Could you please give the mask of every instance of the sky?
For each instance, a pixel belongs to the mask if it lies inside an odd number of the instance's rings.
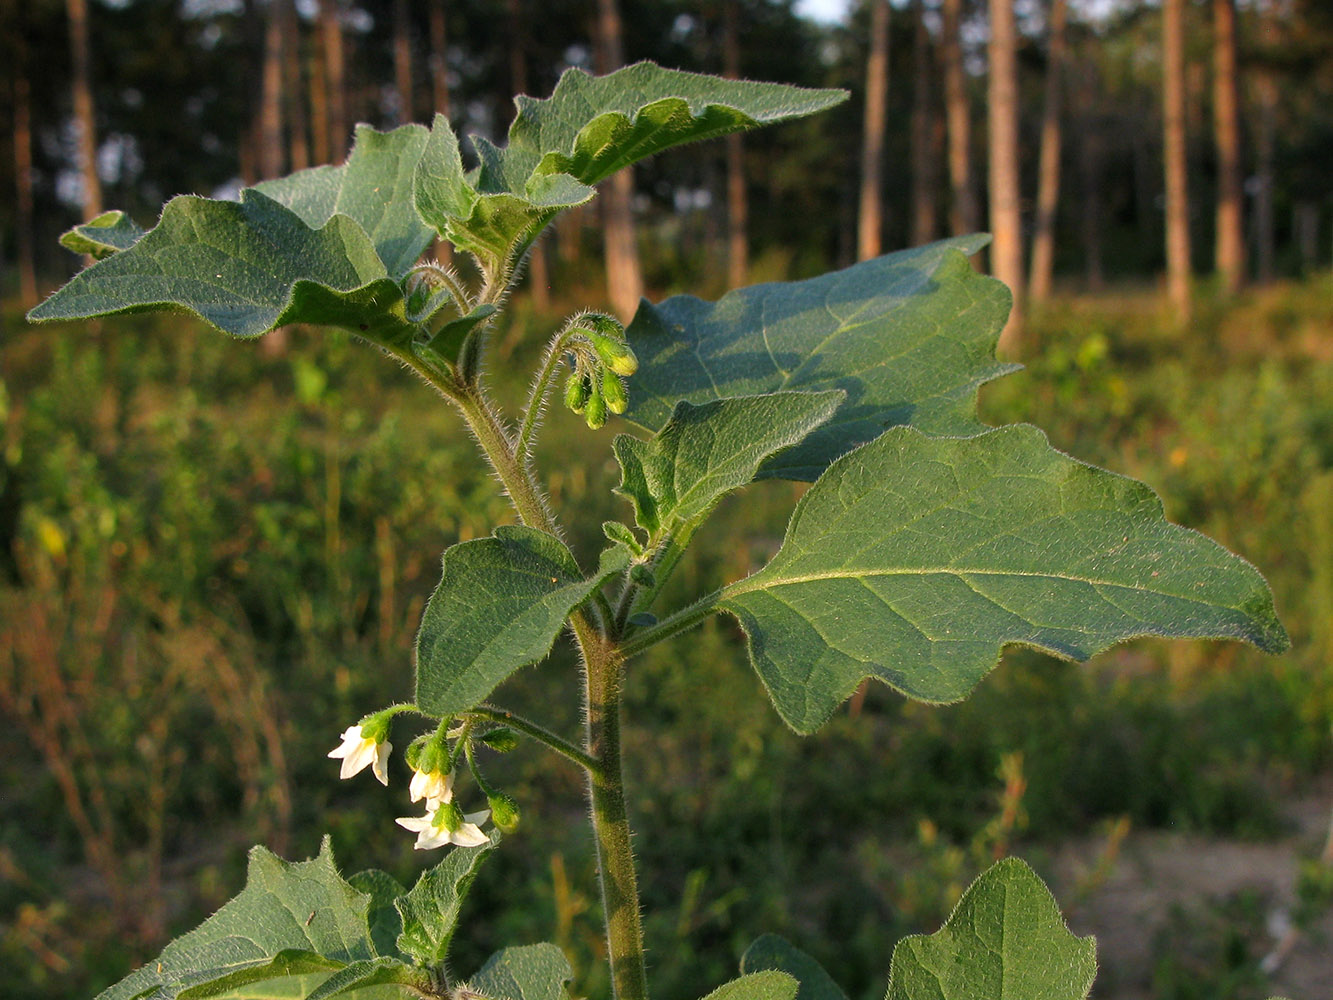
[[[851,0],[796,0],[795,9],[800,15],[821,22],[835,22],[844,20],[848,8]]]

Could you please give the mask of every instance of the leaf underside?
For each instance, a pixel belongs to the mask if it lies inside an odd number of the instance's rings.
[[[124,211],[112,210],[101,214],[85,223],[76,226],[61,236],[59,241],[62,246],[76,253],[86,254],[101,259],[133,246],[145,233]]]
[[[469,991],[494,1000],[563,1000],[567,996],[565,985],[572,977],[573,971],[560,948],[549,942],[536,945],[506,948],[492,955],[467,984]]]
[[[700,404],[720,398],[790,390],[843,390],[847,398],[832,419],[802,442],[765,463],[759,476],[813,481],[832,460],[894,426],[909,425],[934,434],[966,435],[985,429],[975,416],[978,387],[1020,366],[996,362],[994,348],[1012,301],[1004,284],[976,272],[966,258],[986,244],[988,237],[969,235],[881,257],[805,281],[764,284],[734,291],[712,304],[691,296],[674,296],[657,305],[643,302],[627,333],[639,361],[627,418],[653,431],[665,425],[678,399]]]
[[[445,551],[441,581],[427,604],[417,641],[417,705],[425,712],[442,718],[474,708],[514,671],[546,657],[569,615],[611,576],[627,568],[630,555],[619,545],[605,551],[596,574],[584,578],[568,548],[552,535],[527,526],[501,526],[493,536],[461,543]]]
[[[1092,937],[1079,938],[1070,933],[1051,894],[1040,878],[1022,860],[1011,858],[996,863],[970,886],[943,927],[933,935],[916,935],[902,939],[894,949],[886,1000],[1069,1000],[1085,1000],[1096,973],[1095,943]]]
[[[783,972],[793,977],[799,984],[796,1000],[848,1000],[843,991],[816,960],[778,935],[766,934],[754,941],[742,956],[740,967],[741,973],[750,973],[769,969]]]
[[[994,665],[1004,645],[1015,642],[1081,661],[1119,641],[1139,636],[1237,638],[1274,653],[1288,645],[1265,581],[1252,566],[1201,534],[1166,522],[1160,501],[1147,486],[1074,460],[1053,448],[1037,428],[1017,424],[969,438],[932,438],[910,428],[896,428],[833,464],[798,504],[778,555],[759,572],[724,589],[720,606],[736,614],[748,636],[751,659],[781,716],[798,732],[815,731],[866,676],[877,678],[916,700],[939,703],[961,700]]]

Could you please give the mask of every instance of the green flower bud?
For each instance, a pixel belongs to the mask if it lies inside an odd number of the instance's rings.
[[[582,413],[591,395],[591,383],[588,378],[575,372],[567,379],[565,389],[565,405],[574,413]]]
[[[480,737],[480,741],[489,748],[500,753],[508,753],[517,747],[519,743],[518,735],[511,729],[500,727],[489,731]]]
[[[623,325],[615,318],[605,313],[591,312],[584,315],[583,320],[590,325],[595,332],[603,336],[619,341],[623,341],[625,337],[625,330]]]
[[[611,371],[618,375],[627,376],[634,374],[638,368],[637,359],[633,352],[624,342],[594,332],[589,335],[589,340],[599,357]]]
[[[599,391],[594,391],[586,403],[585,412],[585,420],[589,428],[595,430],[599,429],[605,424],[607,408],[605,400]]]
[[[488,797],[488,801],[495,826],[505,833],[513,833],[517,828],[521,818],[519,808],[512,798],[505,794],[497,792]]]
[[[436,827],[442,827],[452,833],[458,830],[465,821],[462,811],[456,803],[448,802],[440,805],[435,814],[432,825]]]
[[[610,412],[620,414],[624,412],[627,406],[627,395],[619,377],[608,368],[602,372],[602,395]]]
[[[422,755],[431,738],[430,734],[422,734],[415,738],[408,746],[404,754],[405,761],[413,770],[422,771],[429,770],[421,765]]]

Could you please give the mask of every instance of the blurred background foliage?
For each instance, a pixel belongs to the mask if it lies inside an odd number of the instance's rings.
[[[1019,849],[1047,874],[1062,844],[1078,842],[1086,863],[1059,897],[1079,918],[1137,832],[1161,830],[1255,844],[1290,837],[1290,803],[1328,794],[1333,708],[1333,283],[1328,271],[1329,159],[1333,154],[1333,28],[1326,5],[1295,0],[1239,4],[1249,212],[1267,196],[1272,228],[1248,226],[1251,288],[1236,295],[1207,275],[1218,174],[1214,151],[1198,137],[1189,150],[1198,277],[1188,325],[1163,302],[1159,6],[1125,0],[1071,5],[1065,185],[1055,230],[1055,294],[1032,303],[1019,372],[983,390],[988,422],[1033,421],[1067,452],[1153,485],[1172,519],[1208,533],[1255,563],[1270,579],[1294,649],[1277,660],[1231,644],[1139,642],[1077,667],[1016,650],[967,702],[939,709],[910,704],[874,685],[813,739],[797,740],[769,709],[733,621],[723,618],[636,661],[629,684],[627,759],[657,995],[684,1000],[731,976],[740,952],[758,933],[778,931],[825,963],[855,1000],[880,996],[894,940],[936,926],[989,858]],[[0,165],[3,189],[31,188],[0,205],[0,957],[7,997],[91,996],[237,891],[251,842],[305,858],[328,829],[345,867],[382,866],[406,882],[426,863],[391,820],[408,809],[400,756],[387,792],[371,780],[340,782],[325,754],[362,712],[410,695],[412,638],[447,544],[487,533],[512,516],[458,420],[411,377],[336,331],[293,329],[285,347],[230,342],[183,316],[134,317],[34,331],[21,318],[33,290],[53,287],[78,264],[54,240],[90,206],[80,162],[68,27],[74,0],[31,0],[0,7],[1,108],[16,125]],[[785,0],[619,0],[625,58],[719,72],[733,16],[743,75],[853,91],[835,113],[744,137],[746,280],[792,279],[851,262],[857,251],[859,165],[873,4],[852,4],[838,21],[813,22]],[[181,190],[224,195],[260,175],[265,40],[284,0],[89,0],[100,200],[151,225],[163,199]],[[280,132],[282,169],[321,161],[315,81],[327,73],[326,10],[337,12],[347,122],[426,120],[443,82],[459,131],[503,135],[515,89],[544,96],[566,66],[594,67],[603,0],[300,3],[285,26],[300,96]],[[521,803],[525,824],[480,876],[452,961],[465,974],[501,944],[556,939],[575,964],[574,996],[606,996],[597,890],[578,773],[528,746],[488,763],[488,775]],[[893,4],[880,235],[887,250],[949,231],[940,74],[942,4]],[[719,142],[664,156],[635,170],[638,250],[647,293],[720,294],[729,276],[727,146]],[[1261,998],[1268,900],[1243,893],[1162,914],[1144,964],[1112,973],[1134,996]],[[544,282],[525,286],[495,336],[493,374],[505,399],[517,402],[545,337],[572,309],[605,304],[600,223],[594,210],[574,214],[543,246]],[[544,431],[543,477],[581,559],[596,555],[602,520],[628,517],[609,440],[555,407]],[[800,486],[770,481],[724,501],[674,584],[676,597],[746,574],[775,551]],[[497,700],[572,736],[579,728],[572,653],[562,645],[545,665],[518,674]],[[1047,69],[1046,4],[1019,4],[1019,111],[1025,150],[1035,150]],[[977,177],[985,161],[986,5],[960,5]],[[1189,126],[1201,137],[1210,115],[1208,6],[1187,6]],[[1307,842],[1293,919],[1313,926],[1333,895],[1317,842]],[[1036,155],[1023,157],[1023,190],[1034,189]],[[931,227],[908,209],[926,191]],[[32,164],[20,162],[24,106]],[[407,39],[407,90],[394,81]],[[911,126],[926,97],[927,131]],[[934,159],[912,156],[923,134]]]

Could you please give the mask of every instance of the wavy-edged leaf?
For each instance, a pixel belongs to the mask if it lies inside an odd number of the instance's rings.
[[[355,991],[359,993],[378,986],[402,986],[411,988],[414,995],[419,995],[432,988],[433,984],[429,974],[423,969],[406,964],[396,958],[383,957],[355,962],[335,972],[305,996],[305,1000],[324,1000]]]
[[[614,450],[622,470],[622,482],[616,490],[634,503],[637,523],[654,537],[677,524],[690,523],[703,517],[723,494],[752,482],[763,460],[800,441],[830,418],[845,397],[841,390],[819,393],[785,392],[717,400],[697,406],[680,401],[664,427],[648,441],[622,434],[615,437]]]
[[[33,321],[52,321],[175,307],[191,311],[221,331],[240,337],[254,337],[291,322],[341,326],[379,343],[402,343],[416,332],[406,319],[402,297],[363,230],[349,218],[336,214],[320,230],[311,229],[292,211],[262,193],[248,188],[239,203],[183,195],[168,202],[158,225],[129,247],[83,270],[28,315]]]
[[[744,975],[723,985],[710,993],[703,1000],[795,1000],[798,992],[798,983],[792,976],[784,972],[773,970],[766,970]]]
[[[538,174],[566,173],[591,186],[620,168],[673,146],[813,114],[842,102],[849,95],[842,90],[815,90],[780,84],[733,80],[663,68],[648,62],[641,62],[598,78],[576,68],[565,71],[549,99],[516,98],[517,114],[509,132],[509,148],[534,158]]]
[[[1199,533],[1166,522],[1159,498],[1145,485],[1077,461],[1053,448],[1040,430],[1016,424],[970,438],[935,438],[899,427],[834,463],[798,504],[778,555],[758,573],[723,589],[721,605],[738,616],[749,638],[750,656],[781,716],[799,732],[815,731],[866,676],[876,678],[917,700],[938,703],[960,700],[994,666],[1004,645],[1015,642],[1081,661],[1121,640],[1142,636],[1240,639],[1273,653],[1288,646],[1264,579],[1251,565]]]
[[[565,985],[573,976],[573,972],[563,952],[555,944],[542,943],[534,945],[506,948],[492,955],[483,966],[468,982],[469,991],[494,1000],[563,1000],[567,996]]]
[[[764,970],[775,970],[783,972],[795,978],[799,985],[796,1000],[847,1000],[846,995],[816,960],[778,935],[766,934],[755,940],[742,956],[740,967],[741,973],[751,973]]]
[[[378,957],[368,926],[369,898],[345,882],[335,869],[327,837],[316,859],[288,864],[260,846],[251,849],[246,887],[200,926],[170,943],[157,958],[100,994],[98,1000],[183,1000],[220,995],[252,982],[300,974],[324,973]]]
[[[910,425],[935,434],[968,435],[985,429],[975,416],[978,387],[1019,367],[995,361],[994,348],[1012,301],[1003,283],[977,273],[966,259],[989,240],[980,235],[952,239],[858,263],[844,270],[803,281],[763,284],[733,291],[713,304],[691,296],[674,296],[657,305],[644,301],[627,333],[639,361],[627,418],[654,431],[666,422],[678,400],[701,404],[718,398],[786,390],[843,390],[848,396],[833,418],[802,442],[766,463],[759,475],[813,481],[833,459],[896,425]]]
[[[320,166],[256,185],[254,189],[292,209],[311,229],[320,229],[336,214],[353,219],[370,238],[389,276],[398,279],[409,271],[436,235],[417,213],[414,197],[414,180],[429,134],[424,126],[411,123],[383,133],[363,124],[356,127],[354,145],[346,162],[337,166]]]
[[[465,896],[483,861],[499,842],[501,835],[493,830],[487,844],[472,848],[452,847],[440,863],[423,873],[410,891],[395,902],[402,919],[402,928],[397,944],[400,952],[427,966],[438,966],[446,959],[450,942],[457,926],[458,918]]]
[[[60,237],[60,244],[73,252],[89,255],[97,259],[102,259],[134,245],[146,232],[125,213],[117,209],[103,213],[85,223],[75,226]]]
[[[627,569],[630,555],[621,545],[606,550],[593,577],[584,577],[567,547],[556,537],[528,526],[502,526],[491,536],[458,544],[444,552],[442,578],[426,607],[416,645],[417,670],[416,705],[429,714],[444,717],[474,708],[514,671],[545,658],[570,613],[590,597],[608,578]]]
[[[996,863],[972,883],[943,927],[933,935],[915,935],[902,939],[894,949],[886,1000],[1060,1000],[1085,1000],[1096,973],[1096,945],[1093,937],[1078,938],[1070,932],[1049,889],[1027,864],[1014,857]]]

